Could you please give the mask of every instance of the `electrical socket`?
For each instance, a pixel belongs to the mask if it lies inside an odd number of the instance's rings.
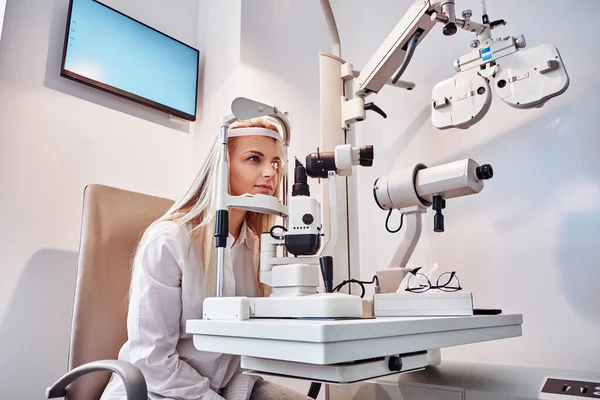
[[[600,381],[595,382],[555,378],[547,378],[541,390],[539,399],[546,400],[561,400],[574,399],[591,398],[600,399]]]

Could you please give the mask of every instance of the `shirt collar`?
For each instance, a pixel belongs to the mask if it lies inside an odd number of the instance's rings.
[[[256,242],[258,238],[257,237],[248,226],[245,218],[242,224],[238,238],[233,246],[234,247],[244,244],[251,250],[255,249]]]

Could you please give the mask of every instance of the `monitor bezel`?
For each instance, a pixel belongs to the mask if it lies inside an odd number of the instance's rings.
[[[65,33],[61,65],[60,76],[126,99],[133,101],[190,121],[195,121],[197,113],[198,95],[199,67],[200,54],[199,50],[180,41],[146,24],[96,0],[90,0],[137,23],[189,48],[196,52],[196,73],[194,114],[190,114],[185,112],[154,101],[149,99],[104,83],[78,74],[65,68],[66,56],[67,56],[69,32],[70,28],[73,4],[73,0],[69,0],[69,5]]]

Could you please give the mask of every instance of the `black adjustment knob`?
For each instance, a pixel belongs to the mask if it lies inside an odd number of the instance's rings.
[[[307,214],[309,213],[302,215],[302,220],[304,224],[309,225],[310,225],[314,222],[314,218],[312,214]]]
[[[490,23],[490,29],[493,29],[498,26],[506,25],[506,22],[502,19],[498,20],[497,20]]]
[[[326,293],[331,293],[333,289],[333,257],[329,256],[323,256],[319,258],[320,266],[325,288]]]
[[[388,367],[390,371],[401,371],[402,369],[402,361],[401,357],[397,356],[391,356],[389,359],[388,363]]]
[[[371,145],[366,145],[359,148],[359,157],[362,159],[370,159],[370,160],[374,159],[374,153],[373,146]]]
[[[436,194],[432,196],[432,208],[437,212],[434,216],[434,232],[444,232],[444,217],[441,210],[445,208],[445,200],[441,196]]]
[[[371,166],[373,165],[374,153],[373,146],[371,145],[367,145],[359,148],[359,165],[362,166]]]
[[[317,151],[306,156],[306,174],[312,178],[319,178],[328,179],[328,171],[334,171],[337,169],[335,161],[335,155],[333,151],[329,152],[321,152],[317,147]]]
[[[387,115],[382,109],[372,102],[370,102],[365,104],[364,109],[368,111],[369,110],[371,110],[377,113],[383,117],[383,118],[387,118]]]
[[[444,217],[440,210],[439,212],[438,211],[434,216],[434,232],[435,232],[439,233],[444,232],[445,228],[444,227]]]
[[[493,170],[492,166],[488,164],[484,164],[476,168],[476,173],[477,177],[481,180],[487,180],[492,178],[493,176]]]
[[[294,183],[292,187],[292,197],[299,196],[310,196],[310,191],[309,186],[307,183],[307,177],[306,170],[304,166],[296,157],[295,161],[294,176]]]
[[[455,34],[457,31],[457,27],[455,23],[451,22],[448,22],[443,28],[443,35],[447,36],[451,36]]]

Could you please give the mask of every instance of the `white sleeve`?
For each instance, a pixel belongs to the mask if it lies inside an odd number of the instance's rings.
[[[173,250],[179,248],[174,238],[166,234],[161,234],[143,246],[139,262],[134,271],[131,284],[132,289],[127,320],[129,355],[131,362],[140,369],[146,380],[149,395],[158,395],[158,399],[197,400],[223,400],[223,398],[210,388],[208,378],[204,377],[188,364],[180,359],[176,348],[180,334],[180,321],[182,310],[182,302],[181,283],[182,271],[178,262],[182,254]]]

